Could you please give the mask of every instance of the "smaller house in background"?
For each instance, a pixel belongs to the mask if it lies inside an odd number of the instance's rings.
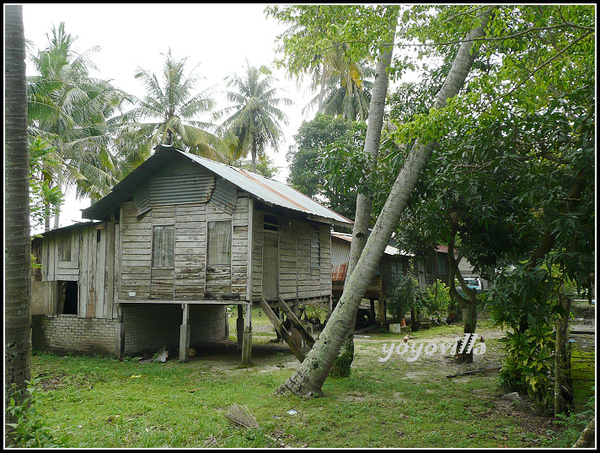
[[[433,254],[424,259],[421,259],[415,262],[415,269],[421,289],[433,284],[438,280],[443,281],[447,286],[449,283],[448,256],[448,247],[444,245],[439,245]]]
[[[448,253],[448,246],[443,245],[439,245],[431,255],[424,259],[419,260],[415,264],[416,270],[421,289],[423,289],[427,286],[432,285],[436,280],[440,280],[449,286]],[[479,277],[475,272],[472,265],[463,257],[459,262],[458,269],[463,278],[478,278],[481,282],[483,291],[489,289],[489,282]]]
[[[388,245],[385,250],[376,272],[370,284],[364,297],[370,301],[369,320],[375,323],[375,301],[378,301],[379,322],[385,325],[385,302],[388,294],[395,280],[403,273],[409,271],[409,262],[412,256],[392,246]],[[334,303],[341,297],[349,261],[352,234],[332,232],[331,238],[332,242],[331,260],[332,266],[332,291]]]

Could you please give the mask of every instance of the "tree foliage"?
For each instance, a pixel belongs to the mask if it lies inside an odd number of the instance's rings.
[[[498,8],[491,25],[489,38],[480,42],[483,52],[463,97],[455,100],[445,114],[423,111],[422,107],[437,84],[434,73],[423,91],[417,86],[404,86],[394,99],[397,103],[390,116],[401,120],[397,132],[401,142],[416,140],[422,132],[439,134],[438,145],[404,215],[400,233],[403,248],[430,247],[437,243],[453,244],[474,266],[479,274],[496,283],[491,296],[497,320],[515,329],[525,338],[532,335],[529,328],[540,323],[552,323],[561,310],[560,288],[571,282],[588,293],[594,278],[594,207],[595,109],[592,37],[593,11],[590,7],[525,6]],[[394,169],[403,164],[405,154],[401,148],[392,145],[381,160]],[[547,387],[530,382],[529,388],[541,402],[548,403]],[[441,10],[433,25],[448,21],[449,10]],[[393,175],[392,171],[380,180],[383,187]],[[451,41],[453,36],[440,34],[440,39]],[[511,272],[498,275],[497,270],[510,268]],[[529,379],[525,367],[521,378]],[[521,363],[516,356],[511,363]]]
[[[292,104],[290,99],[278,96],[277,90],[273,85],[276,81],[266,67],[252,67],[247,63],[246,69],[242,76],[236,74],[227,79],[227,86],[232,89],[226,93],[228,100],[234,104],[223,109],[218,115],[229,115],[222,124],[234,139],[232,147],[232,155],[237,158],[246,156],[250,153],[253,171],[256,172],[257,160],[264,159],[267,146],[271,146],[277,152],[279,148],[279,142],[283,134],[280,123],[287,124],[287,116],[279,107]]]
[[[31,229],[35,230],[43,225],[45,220],[55,215],[64,201],[64,196],[59,186],[51,186],[52,173],[49,169],[60,164],[60,159],[56,154],[56,149],[47,142],[39,137],[35,137],[29,144],[30,191],[30,201]]]
[[[296,142],[287,153],[290,173],[288,181],[294,188],[311,197],[318,199],[335,211],[349,218],[353,217],[355,210],[356,196],[364,166],[368,157],[362,152],[367,124],[350,122],[339,117],[335,118],[327,115],[317,114],[313,120],[303,123],[294,137]]]
[[[186,149],[195,154],[219,160],[223,153],[222,142],[210,130],[215,127],[210,123],[199,119],[202,114],[208,114],[216,105],[209,91],[196,92],[197,85],[201,78],[197,71],[198,65],[187,72],[187,58],[175,59],[170,48],[164,56],[164,63],[161,75],[157,75],[139,67],[134,76],[141,81],[145,90],[145,97],[135,100],[135,106],[120,119],[125,122],[122,126],[118,143],[123,155],[136,166],[150,156],[151,150],[158,144],[168,144]]]
[[[89,73],[96,68],[91,58],[97,47],[79,53],[75,47],[77,37],[67,34],[65,24],[61,23],[58,27],[54,27],[48,37],[48,45],[44,48],[30,51],[30,55],[37,74],[28,78],[28,98],[29,134],[33,137],[39,137],[49,142],[55,149],[55,159],[61,165],[50,165],[45,168],[46,183],[51,187],[58,187],[62,190],[73,185],[78,196],[86,195],[97,198],[105,194],[117,181],[115,171],[117,163],[111,151],[111,124],[109,119],[119,111],[126,96],[106,81],[95,79]],[[48,218],[45,228],[49,228]],[[55,219],[58,226],[58,214]]]

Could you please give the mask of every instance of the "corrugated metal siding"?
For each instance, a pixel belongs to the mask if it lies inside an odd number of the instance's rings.
[[[215,203],[229,213],[233,213],[237,202],[237,191],[235,187],[231,184],[227,182],[222,179],[218,178],[216,182],[216,186],[211,198],[211,202]]]
[[[332,246],[331,252],[332,274],[332,281],[339,281],[343,282],[345,279],[349,258],[350,252],[350,243],[342,239],[339,239],[332,235],[331,247]]]
[[[148,186],[148,184],[144,184],[144,185],[137,189],[133,194],[133,200],[138,216],[143,214],[150,209],[150,192]]]
[[[152,178],[150,182],[142,186],[133,193],[133,200],[139,216],[147,211],[152,207],[156,206],[189,203],[203,203],[208,201],[215,187],[215,179],[213,175],[207,173],[203,174],[174,175]]]
[[[215,186],[215,177],[209,174],[199,174],[195,175],[187,175],[156,177],[152,178],[150,185],[150,206],[185,203],[207,202]]]

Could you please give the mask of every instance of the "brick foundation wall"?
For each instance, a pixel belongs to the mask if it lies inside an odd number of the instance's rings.
[[[131,355],[146,352],[155,352],[164,346],[168,348],[172,356],[179,347],[179,333],[182,320],[182,309],[180,304],[169,305],[149,304],[122,304],[124,327],[124,354]],[[218,305],[206,306],[190,305],[191,346],[196,347],[202,343],[228,339],[226,307]]]
[[[112,355],[116,353],[117,340],[116,333],[117,323],[113,320],[94,318],[79,318],[69,315],[50,316],[44,315],[32,316],[32,349],[54,352],[60,354],[68,352],[87,354]]]
[[[79,318],[69,315],[52,316],[40,315],[32,316],[32,343],[33,349],[53,352],[61,354],[68,352],[86,354],[119,355],[118,345],[119,325],[124,331],[124,355],[133,355],[145,352],[154,353],[164,346],[169,349],[170,355],[174,355],[179,346],[179,335],[182,318],[182,309],[180,304],[170,305],[148,304],[125,305],[122,306],[124,324],[120,325],[116,320],[93,318]],[[226,307],[219,305],[206,306],[190,305],[189,320],[191,327],[191,346],[196,348],[203,343],[227,339],[228,335]]]

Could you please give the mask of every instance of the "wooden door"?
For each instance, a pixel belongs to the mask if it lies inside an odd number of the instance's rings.
[[[264,299],[269,300],[277,299],[279,294],[278,291],[279,287],[278,283],[279,279],[279,260],[278,237],[278,232],[273,230],[264,230],[264,243],[263,264],[262,287],[262,294]]]

